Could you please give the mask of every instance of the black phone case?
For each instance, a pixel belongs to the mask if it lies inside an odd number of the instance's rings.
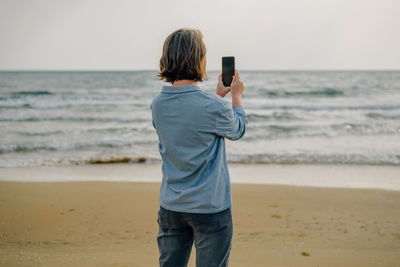
[[[231,84],[233,78],[235,65],[235,61],[234,57],[222,57],[222,78],[224,86],[225,86],[229,87]]]

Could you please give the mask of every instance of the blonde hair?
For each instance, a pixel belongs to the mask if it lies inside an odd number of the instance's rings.
[[[199,30],[187,28],[183,28],[175,31],[168,36],[165,41],[163,47],[163,52],[160,61],[160,71],[157,76],[162,80],[173,83],[178,80],[187,80],[202,81],[207,78],[205,61],[206,49],[205,45],[202,39],[203,35]]]

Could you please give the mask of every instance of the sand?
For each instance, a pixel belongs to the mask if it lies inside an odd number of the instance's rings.
[[[157,221],[159,182],[105,182],[97,181],[75,182],[4,182],[0,183],[0,266],[158,266],[158,249],[156,239],[158,228]],[[393,191],[377,189],[352,189],[278,185],[240,184],[232,184],[234,235],[230,266],[400,266],[400,191]],[[194,266],[195,253],[194,248],[188,266]],[[90,167],[82,169],[90,173]],[[13,175],[8,169],[7,175]]]

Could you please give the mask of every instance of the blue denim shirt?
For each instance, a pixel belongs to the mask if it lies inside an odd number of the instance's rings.
[[[232,203],[231,196],[230,179],[226,160],[225,139],[238,140],[244,135],[247,122],[245,112],[241,106],[231,107],[231,103],[224,100],[218,95],[204,92],[197,85],[185,85],[181,86],[163,86],[161,93],[154,98],[151,105],[153,121],[159,140],[158,149],[162,159],[162,172],[163,176],[159,198],[159,202],[162,207],[171,211],[198,213],[215,213],[231,207]]]

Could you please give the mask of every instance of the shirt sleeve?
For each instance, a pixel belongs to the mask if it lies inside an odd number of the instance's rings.
[[[246,129],[247,121],[246,115],[244,109],[240,106],[231,107],[229,102],[225,102],[222,106],[217,115],[216,126],[216,134],[220,136],[224,137],[230,140],[237,140],[243,137],[245,133]]]

